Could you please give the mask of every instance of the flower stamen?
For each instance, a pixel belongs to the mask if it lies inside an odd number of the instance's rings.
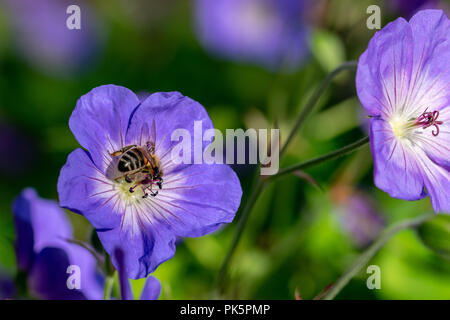
[[[427,111],[428,109],[427,107],[424,112],[418,117],[416,121],[416,125],[421,126],[423,130],[431,126],[434,126],[436,130],[432,131],[433,136],[438,136],[439,132],[439,125],[443,125],[443,121],[439,121],[437,120],[439,116],[439,111],[436,110],[432,112]]]

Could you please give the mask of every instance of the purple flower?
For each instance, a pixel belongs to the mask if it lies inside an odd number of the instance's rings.
[[[393,10],[404,16],[406,18],[408,18],[415,14],[418,10],[423,9],[427,9],[435,7],[438,3],[438,0],[388,0],[388,6]]]
[[[448,65],[450,58],[450,22],[441,10],[425,10],[418,13],[408,22],[401,18],[397,19],[375,34],[359,61],[356,80],[357,92],[360,100],[371,116],[370,133],[371,148],[374,161],[374,177],[376,186],[383,190],[393,197],[408,200],[419,200],[429,194],[435,212],[450,212],[450,151],[449,147],[450,121],[450,69]]]
[[[112,259],[114,266],[118,268],[117,249],[123,252],[124,268],[129,278],[143,278],[156,269],[159,264],[174,256],[176,237],[198,237],[217,230],[221,225],[232,221],[239,206],[242,192],[238,178],[232,169],[225,165],[215,164],[175,164],[171,158],[171,149],[178,145],[178,141],[171,141],[172,132],[176,129],[185,129],[194,136],[194,121],[201,121],[203,132],[214,127],[204,108],[198,103],[176,92],[154,93],[141,102],[134,93],[122,86],[106,85],[97,88],[80,98],[69,121],[69,125],[76,138],[87,151],[78,149],[71,153],[59,177],[58,190],[62,206],[85,216],[97,230],[100,240]],[[198,146],[203,151],[210,142],[204,142]],[[138,171],[127,171],[128,165]],[[125,149],[133,150],[124,156]],[[122,172],[134,172],[130,176]],[[196,148],[193,142],[191,150]],[[145,167],[145,172],[139,169]]]
[[[0,269],[0,300],[8,299],[12,299],[14,296],[16,291],[15,288],[14,283],[11,277]]]
[[[4,156],[0,158],[0,174],[8,176],[13,176],[15,177],[28,173],[36,159],[37,150],[35,143],[14,126],[0,120],[0,150],[8,150],[8,154],[15,155],[12,157]]]
[[[96,261],[88,251],[78,245],[70,243],[66,240],[72,238],[72,228],[62,209],[55,202],[39,198],[34,189],[25,189],[14,202],[13,206],[14,220],[16,231],[16,252],[18,269],[27,274],[27,281],[28,287],[32,294],[42,299],[102,299],[102,282],[96,270]],[[67,270],[71,266],[77,266],[79,271],[81,288],[69,289],[68,281],[73,271]]]
[[[101,46],[101,35],[98,18],[88,3],[82,0],[5,0],[4,3],[8,13],[11,17],[12,30],[19,52],[30,64],[46,73],[53,75],[64,75],[76,73],[82,69],[86,69],[96,56]],[[80,9],[80,29],[68,29],[66,22],[72,14],[66,12],[69,5],[78,5]]]
[[[338,204],[340,216],[340,221],[343,227],[351,236],[356,245],[363,247],[369,244],[377,237],[384,227],[384,220],[378,211],[374,202],[366,193],[360,191],[356,191],[351,188],[344,185],[336,185],[332,192],[333,200]]]
[[[196,0],[195,7],[195,14],[198,38],[206,49],[218,55],[234,60],[262,65],[272,70],[281,69],[290,70],[300,65],[307,53],[307,30],[302,15],[305,5],[303,0]]]

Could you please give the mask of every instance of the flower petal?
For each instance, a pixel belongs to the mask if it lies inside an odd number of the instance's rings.
[[[198,150],[200,154],[210,143],[210,141],[203,141],[203,133],[209,129],[213,129],[213,125],[209,116],[205,109],[202,105],[178,92],[160,92],[151,95],[143,101],[133,114],[126,136],[127,144],[135,144],[142,145],[149,141],[155,142],[156,152],[162,162],[169,162],[171,155],[171,148],[175,145],[179,143],[179,140],[172,141],[171,136],[177,129],[187,130],[191,138],[191,146],[192,156],[191,161],[193,164],[195,151],[194,140],[194,129],[195,121],[200,121],[202,125],[198,127],[200,141]],[[155,126],[155,133],[152,132],[153,122]]]
[[[69,122],[69,126],[78,142],[86,149],[88,150],[96,166],[103,171],[107,168],[111,161],[111,156],[108,154],[118,150],[125,146],[125,135],[131,114],[139,104],[139,99],[133,92],[126,88],[113,85],[106,85],[95,88],[78,100],[76,107],[71,116]]]
[[[100,278],[96,271],[96,261],[87,250],[75,244],[68,242],[72,237],[72,228],[63,210],[58,206],[56,202],[40,198],[33,189],[25,189],[14,203],[14,212],[17,234],[17,243],[16,247],[19,265],[23,264],[23,250],[27,255],[31,253],[29,247],[31,243],[32,259],[27,261],[26,269],[29,273],[28,278],[34,293],[40,297],[50,299],[100,299],[102,294],[102,286]],[[69,266],[75,266],[79,268],[75,277],[79,276],[81,287],[77,289],[68,289],[67,282],[69,277],[68,270]]]
[[[61,206],[82,214],[87,218],[96,229],[99,237],[105,249],[111,256],[113,264],[117,269],[121,265],[116,254],[120,249],[123,254],[123,271],[130,278],[136,279],[145,277],[154,270],[161,263],[173,257],[175,250],[175,236],[156,220],[151,217],[144,209],[138,211],[136,206],[124,203],[110,181],[105,178],[93,164],[86,151],[78,149],[69,155],[67,162],[62,169],[58,183],[58,189]]]
[[[146,281],[145,285],[141,294],[140,300],[158,300],[159,297],[161,292],[161,285],[158,279],[153,276],[149,276]]]
[[[356,81],[358,96],[364,107],[373,115],[383,115],[387,117],[397,112],[403,113],[406,118],[418,117],[425,109],[438,110],[450,104],[450,98],[448,94],[450,79],[450,70],[447,65],[450,58],[450,22],[442,10],[423,10],[414,16],[408,24],[402,17],[390,23],[373,37],[368,48],[359,59]]]
[[[23,270],[28,270],[32,266],[35,254],[47,246],[57,246],[61,245],[62,239],[72,238],[72,229],[62,210],[57,206],[55,202],[39,198],[35,190],[27,187],[14,201],[12,212],[13,211],[17,238],[16,239],[16,252],[19,268]]]
[[[4,271],[0,269],[0,298],[1,300],[10,299],[14,299],[14,298],[16,294],[16,290],[12,274],[11,276],[5,273],[2,272]]]
[[[115,254],[116,249],[121,249],[123,253],[124,267],[125,272],[129,278],[143,278],[156,269],[159,264],[173,257],[175,250],[175,236],[170,232],[158,221],[149,216],[145,209],[139,210],[134,206],[128,206],[120,199],[116,191],[111,191],[113,187],[93,164],[86,151],[78,149],[69,155],[67,162],[62,169],[58,183],[58,190],[61,206],[82,214],[89,220],[96,229],[99,237],[106,251],[110,254],[114,266],[118,268],[119,262]]]
[[[440,110],[437,120],[442,122],[437,128],[433,126],[423,129],[417,129],[415,134],[414,139],[417,144],[427,155],[432,161],[450,171],[450,148],[449,144],[450,138],[450,106]]]
[[[119,281],[121,297],[121,300],[133,300],[133,292],[126,273],[124,261],[124,257],[123,250],[117,248],[114,252],[118,263],[117,268]]]
[[[173,257],[175,252],[175,235],[166,228],[165,225],[154,219],[151,224],[144,225],[144,222],[147,218],[138,213],[134,213],[131,219],[135,220],[143,228],[139,229],[128,228],[130,229],[121,228],[97,230],[100,239],[106,251],[112,253],[111,260],[116,268],[121,267],[121,259],[123,259],[123,265],[122,269],[124,273],[128,278],[137,279],[146,277],[151,273],[162,263]],[[121,252],[119,256],[116,253]]]
[[[410,26],[402,17],[386,25],[382,30],[377,32],[370,42],[367,49],[362,55],[359,60],[356,78],[356,84],[358,96],[362,104],[372,116],[378,116],[383,115],[387,117],[395,112],[401,107],[406,99],[409,87],[409,81],[411,77],[412,67],[413,62],[412,58],[413,54],[412,33]]]
[[[133,300],[133,294],[132,290],[125,268],[125,264],[123,250],[119,249],[115,249],[115,254],[118,264],[118,273],[121,292],[121,300]],[[161,286],[159,282],[155,277],[149,276],[146,281],[145,285],[141,294],[140,300],[157,300],[160,294],[161,290]]]
[[[38,253],[29,275],[29,281],[31,289],[36,296],[42,299],[65,300],[77,300],[82,299],[97,300],[102,298],[103,280],[96,270],[96,262],[93,256],[85,249],[75,244],[68,243],[63,247],[47,247]],[[68,282],[76,279],[79,276],[80,287],[69,288]]]
[[[183,170],[165,178],[165,185],[156,198],[152,207],[166,217],[165,221],[170,229],[178,236],[185,237],[199,237],[214,231],[225,223],[229,223],[233,220],[241,201],[242,191],[238,177],[235,173],[229,166],[222,164],[207,164],[195,165],[189,166]]]
[[[446,168],[437,163],[433,162],[422,150],[418,149],[417,152],[417,161],[422,168],[426,190],[429,195],[434,211],[438,213],[445,213],[450,214],[450,168]]]
[[[400,141],[394,134],[387,121],[371,118],[370,142],[374,163],[374,178],[376,186],[386,192],[392,197],[407,200],[418,200],[424,198],[426,195],[423,188],[424,184],[420,167],[416,160],[416,156],[410,146],[407,145],[405,141]]]
[[[86,217],[96,229],[110,229],[120,227],[120,216],[114,213],[113,207],[117,204],[117,193],[112,182],[106,179],[100,171],[94,164],[88,152],[81,149],[77,149],[69,155],[66,163],[61,170],[57,187],[61,206]]]
[[[450,105],[450,95],[448,94],[450,87],[450,70],[447,65],[450,60],[450,21],[442,10],[422,10],[412,17],[410,21],[413,36],[414,50],[414,62],[409,93],[409,97],[405,103],[405,112],[412,117],[422,113],[427,107],[430,111],[437,110]]]
[[[41,299],[52,300],[83,300],[87,298],[78,290],[71,290],[67,288],[67,281],[68,275],[66,272],[67,268],[70,264],[68,256],[64,249],[48,247],[43,249],[37,256],[29,276],[30,288],[34,295]]]

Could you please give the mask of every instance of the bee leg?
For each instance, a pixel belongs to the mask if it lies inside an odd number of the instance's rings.
[[[148,198],[149,194],[147,192],[148,187],[146,186],[142,186],[141,188],[144,194],[142,197],[144,199]]]
[[[157,185],[159,189],[163,189],[162,188],[163,179],[161,177],[157,177],[157,178],[153,180],[156,181],[156,185]]]
[[[156,197],[158,195],[158,191],[155,192],[151,190],[151,196]]]
[[[155,197],[158,193],[158,191],[156,191],[156,192],[152,190],[152,188],[153,184],[150,184],[152,185],[146,187],[145,189],[148,189],[150,191],[150,195],[153,197]]]

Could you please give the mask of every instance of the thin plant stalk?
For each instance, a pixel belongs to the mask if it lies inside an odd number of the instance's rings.
[[[305,169],[337,158],[348,154],[369,143],[369,137],[365,137],[353,143],[339,149],[320,156],[283,169],[276,174],[267,178],[259,180],[252,192],[242,211],[230,248],[227,253],[218,275],[218,280],[219,286],[222,286],[225,278],[227,269],[239,242],[252,209],[258,198],[269,182],[271,182],[289,173],[299,170]]]
[[[113,291],[114,279],[116,271],[113,266],[111,262],[110,256],[106,253],[105,254],[105,271],[106,275],[104,287],[104,292],[103,299],[105,300],[109,300],[111,299],[112,291]]]
[[[280,158],[286,151],[288,147],[292,140],[299,130],[308,116],[314,109],[321,96],[331,83],[335,77],[343,71],[356,69],[357,65],[357,61],[349,61],[344,63],[329,73],[315,90],[314,92],[307,102],[305,106],[302,110],[295,123],[284,144],[281,149],[280,154]]]
[[[105,282],[103,300],[110,300],[114,283],[114,274],[111,275],[108,275],[105,280]]]
[[[231,245],[225,257],[218,274],[217,280],[219,288],[223,288],[223,286],[227,271],[229,265],[240,240],[253,207],[268,182],[273,180],[287,173],[285,170],[281,170],[280,172],[266,180],[260,179],[257,183],[243,209],[239,217],[238,225],[235,233],[233,237]],[[302,110],[287,139],[281,149],[280,154],[280,158],[284,154],[296,133],[298,132],[307,117],[314,109],[321,96],[328,87],[334,78],[343,71],[350,70],[354,70],[357,66],[357,61],[350,61],[344,63],[328,74],[314,92]],[[329,154],[329,158],[325,155],[321,157],[312,159],[297,166],[312,166],[339,157],[356,149],[368,142],[368,137],[367,140],[362,139],[351,145],[343,148],[344,152],[341,153],[337,150]],[[352,145],[356,148],[352,149]],[[286,169],[291,170],[291,167]]]
[[[435,213],[428,213],[421,216],[414,218],[404,220],[390,226],[379,236],[375,242],[365,250],[349,268],[334,284],[323,297],[323,300],[330,300],[334,299],[353,277],[357,275],[360,271],[372,258],[394,235],[403,230],[417,227],[426,221],[434,217]]]

